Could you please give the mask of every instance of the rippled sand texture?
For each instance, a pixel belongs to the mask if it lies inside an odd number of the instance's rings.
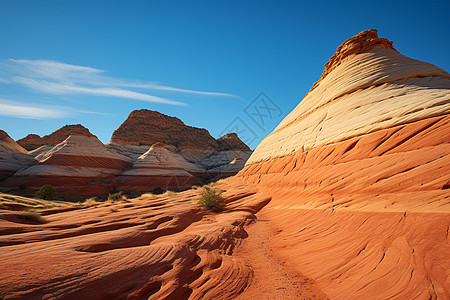
[[[5,271],[0,273],[0,299],[38,299],[54,297],[68,299],[166,299],[215,299],[233,297],[243,291],[252,277],[252,270],[242,259],[233,256],[234,248],[247,236],[243,226],[254,219],[254,214],[271,199],[257,195],[246,186],[235,186],[224,193],[229,210],[220,214],[208,213],[197,204],[200,191],[192,190],[177,194],[165,194],[160,196],[146,195],[128,202],[98,204],[94,207],[49,211],[44,214],[45,224],[32,223],[17,217],[20,213],[3,211],[0,215],[0,268]]]

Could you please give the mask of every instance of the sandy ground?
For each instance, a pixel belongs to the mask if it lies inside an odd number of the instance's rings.
[[[312,280],[294,272],[287,264],[277,259],[270,247],[270,240],[277,234],[277,230],[270,225],[269,220],[265,217],[263,208],[257,215],[257,220],[245,228],[249,236],[242,243],[240,247],[236,250],[235,255],[244,259],[253,271],[253,277],[249,286],[236,299],[243,300],[254,299],[328,299],[328,297],[316,286]]]

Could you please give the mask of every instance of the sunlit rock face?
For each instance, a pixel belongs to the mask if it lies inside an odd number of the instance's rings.
[[[108,148],[128,157],[133,160],[133,166],[118,178],[118,188],[125,190],[140,191],[147,191],[157,187],[176,189],[183,189],[191,186],[234,175],[242,168],[252,152],[239,138],[236,133],[229,133],[217,139],[213,138],[206,129],[198,128],[186,125],[178,118],[168,116],[155,111],[142,109],[131,112],[128,117],[112,135]]]
[[[38,188],[45,184],[50,184],[54,186],[60,194],[81,196],[86,195],[100,195],[108,192],[113,189],[115,177],[128,167],[131,163],[129,158],[111,151],[94,136],[71,135],[63,141],[50,149],[34,157],[37,161],[27,167],[18,171],[11,177],[6,180],[2,183],[2,187],[11,187],[22,185],[26,188]]]
[[[358,34],[343,43],[327,64],[321,77],[293,111],[258,146],[237,176],[249,184],[256,183],[261,191],[270,191],[273,198],[266,208],[268,218],[281,230],[272,243],[276,253],[303,274],[315,280],[322,290],[332,299],[380,298],[409,299],[449,298],[450,285],[450,253],[448,245],[448,233],[450,221],[450,74],[434,65],[406,57],[395,50],[390,41],[378,37],[377,31],[372,29]]]
[[[195,164],[188,161],[180,154],[170,150],[163,143],[156,143],[146,152],[138,158],[130,169],[122,173],[118,180],[118,185],[121,189],[142,191],[143,190],[151,190],[158,187],[166,188],[168,187],[187,188],[196,185],[201,185],[201,181],[192,174],[201,173],[204,171]]]
[[[17,143],[27,150],[31,151],[37,149],[42,146],[46,146],[59,144],[71,135],[80,135],[84,136],[93,137],[89,130],[80,124],[74,125],[66,125],[48,135],[41,137],[35,134],[30,134],[25,137],[21,139],[17,140]]]

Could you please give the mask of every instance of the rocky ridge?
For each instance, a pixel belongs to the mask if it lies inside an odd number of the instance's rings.
[[[25,137],[16,141],[16,142],[28,151],[34,150],[42,146],[47,145],[55,145],[60,143],[71,135],[79,135],[89,137],[93,137],[89,130],[83,126],[79,124],[73,125],[66,125],[48,135],[41,137],[35,134],[30,134]]]

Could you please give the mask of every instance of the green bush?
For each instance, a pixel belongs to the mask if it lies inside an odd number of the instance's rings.
[[[48,184],[43,186],[35,193],[35,198],[47,200],[52,200],[56,197],[57,193],[54,187]]]
[[[163,194],[164,192],[164,191],[161,187],[157,187],[152,190],[152,194],[159,195],[159,194]]]
[[[219,212],[224,210],[225,208],[225,199],[221,196],[222,192],[217,192],[219,191],[215,190],[208,186],[204,186],[202,190],[202,195],[198,203],[204,206],[206,209],[211,210],[215,212]]]
[[[124,198],[123,193],[121,190],[120,192],[114,193],[111,194],[111,192],[108,196],[108,200],[115,201],[123,200]]]

